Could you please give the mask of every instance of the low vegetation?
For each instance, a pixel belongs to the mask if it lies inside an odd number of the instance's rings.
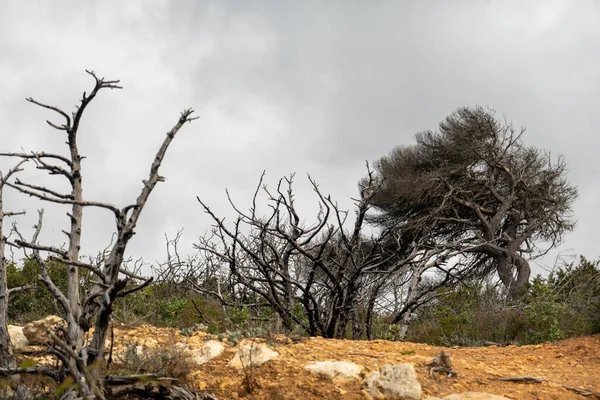
[[[446,346],[478,346],[492,343],[524,345],[600,333],[600,262],[581,257],[579,262],[559,266],[545,278],[538,276],[534,278],[525,295],[517,301],[509,298],[501,286],[491,280],[487,282],[473,281],[456,288],[441,288],[437,290],[436,298],[415,313],[405,340]],[[268,337],[280,333],[296,336],[308,335],[299,325],[290,331],[277,326],[275,312],[267,307],[255,308],[222,307],[211,296],[201,295],[175,282],[161,281],[117,302],[114,315],[114,320],[134,326],[142,324],[179,329],[183,335],[199,326],[214,335],[234,342],[245,337]],[[9,308],[10,322],[21,323],[41,318],[57,311],[45,289],[41,286],[37,291],[15,295]],[[390,323],[392,315],[377,314],[373,327],[373,339],[398,340],[400,325]],[[11,267],[9,275],[9,284],[35,284],[35,278],[26,268]],[[351,338],[351,332],[347,331],[346,338]]]
[[[537,276],[529,287],[526,295],[517,301],[508,300],[497,286],[475,282],[454,290],[443,289],[439,291],[443,294],[436,301],[421,309],[416,317],[416,321],[409,332],[407,340],[448,346],[455,345],[469,346],[489,343],[508,344],[535,344],[543,342],[600,333],[600,270],[598,261],[592,262],[581,256],[580,262],[559,267],[546,278]]]

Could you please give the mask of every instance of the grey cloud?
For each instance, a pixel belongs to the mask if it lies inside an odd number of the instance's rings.
[[[527,126],[526,141],[567,157],[571,170],[570,179],[580,187],[581,196],[574,209],[581,222],[562,248],[597,257],[595,227],[600,218],[595,147],[600,144],[593,129],[598,100],[600,56],[595,51],[600,40],[600,14],[595,1],[534,1],[378,2],[226,2],[190,1],[146,1],[87,3],[59,1],[33,8],[10,2],[0,19],[1,33],[0,84],[7,89],[0,96],[3,150],[23,146],[32,149],[63,145],[42,121],[49,115],[22,101],[28,95],[69,108],[90,84],[82,69],[93,68],[105,76],[121,78],[126,89],[119,93],[104,93],[88,113],[81,145],[87,156],[86,194],[122,205],[134,199],[160,140],[184,107],[193,106],[201,119],[182,129],[162,169],[167,181],[159,186],[143,217],[130,253],[154,260],[164,257],[163,232],[173,235],[179,227],[185,227],[185,247],[191,251],[191,242],[210,225],[194,198],[198,194],[223,215],[230,215],[223,190],[227,187],[242,205],[247,204],[262,170],[267,169],[267,183],[274,184],[279,176],[296,171],[301,206],[313,211],[315,203],[304,175],[309,172],[325,190],[349,208],[366,160],[373,161],[399,144],[409,144],[417,131],[436,128],[437,123],[459,106],[477,104],[492,107],[519,126]],[[90,212],[88,223],[94,233],[84,247],[90,253],[106,241],[113,221],[103,213]],[[66,222],[60,212],[47,223],[59,227]],[[542,264],[552,264],[552,257],[546,257]]]

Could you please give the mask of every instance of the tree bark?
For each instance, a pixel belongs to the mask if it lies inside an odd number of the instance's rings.
[[[512,257],[508,254],[501,254],[498,258],[497,270],[501,281],[508,291],[510,296],[515,299],[524,295],[531,275],[531,269],[529,263],[522,257],[516,254]]]
[[[14,368],[15,364],[12,347],[8,331],[7,324],[8,298],[8,292],[6,268],[6,262],[4,258],[4,248],[3,244],[0,244],[0,258],[2,265],[0,268],[0,367],[5,368]],[[0,210],[0,235],[2,231],[1,218],[2,213]]]
[[[72,168],[72,191],[73,199],[80,204],[73,204],[70,217],[69,247],[67,253],[68,259],[72,261],[79,261],[79,257],[81,245],[83,210],[82,202],[84,201],[83,196],[81,166],[81,157],[78,151],[76,134],[69,133],[69,144],[71,156]],[[80,291],[79,268],[74,265],[67,265],[67,297],[70,305],[73,319],[68,318],[67,323],[68,323],[67,330],[68,344],[77,348],[81,348],[83,344],[83,337],[84,333],[80,325],[81,312],[80,299]]]
[[[7,275],[7,261],[5,257],[5,250],[6,240],[4,236],[3,226],[4,218],[13,215],[24,214],[24,212],[18,213],[5,213],[3,206],[3,194],[5,182],[15,173],[21,171],[20,167],[25,161],[21,161],[4,176],[0,175],[0,367],[5,368],[13,368],[16,366],[14,358],[13,350],[7,326],[7,321],[9,294]]]
[[[5,368],[15,368],[15,361],[13,355],[12,345],[8,331],[7,324],[8,301],[7,268],[4,250],[4,240],[2,236],[0,240],[0,324],[0,367]],[[0,237],[2,234],[2,222],[4,215],[2,204],[2,191],[0,187]]]

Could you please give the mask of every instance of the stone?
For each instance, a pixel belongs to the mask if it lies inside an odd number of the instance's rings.
[[[151,337],[144,340],[143,345],[144,346],[151,349],[154,348],[156,348],[158,345],[159,344],[157,340]]]
[[[116,347],[113,351],[113,359],[120,363],[124,363],[130,360],[134,360],[138,357],[143,357],[143,353],[144,355],[149,348],[139,345],[127,345],[129,346]]]
[[[320,361],[305,366],[304,369],[315,374],[326,376],[335,379],[356,379],[360,377],[363,367],[350,362],[332,361]]]
[[[58,325],[66,329],[66,322],[58,316],[54,315],[50,315],[40,320],[26,324],[23,328],[23,333],[32,345],[44,345],[51,340],[46,331],[49,329],[54,331],[56,326]]]
[[[372,373],[364,379],[362,386],[365,397],[370,400],[376,399],[395,400],[419,400],[421,397],[421,386],[417,379],[415,370],[412,364],[406,364],[392,365],[386,364],[379,370]]]
[[[14,325],[7,325],[9,335],[13,348],[16,350],[29,346],[30,342],[24,334],[23,331],[23,327],[18,326]]]
[[[204,332],[208,330],[208,326],[204,324],[200,323],[194,324],[193,331],[204,331]]]
[[[221,342],[213,340],[208,340],[201,348],[197,349],[186,349],[185,351],[190,357],[195,364],[201,365],[220,355],[224,351],[225,347]]]
[[[278,353],[272,350],[263,344],[255,344],[251,345],[247,345],[240,348],[240,349],[228,364],[231,367],[239,369],[245,368],[251,366],[258,366],[263,364],[274,358],[279,357]]]
[[[434,397],[429,397],[424,400],[511,400],[506,397],[487,393],[479,392],[466,392],[464,393],[452,394],[448,396],[442,398]]]

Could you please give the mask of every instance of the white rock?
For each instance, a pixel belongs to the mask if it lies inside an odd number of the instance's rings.
[[[208,328],[208,326],[204,324],[200,323],[198,323],[194,325],[193,330],[196,331],[206,331]]]
[[[320,361],[322,362],[317,362],[304,366],[305,370],[317,374],[326,376],[335,379],[356,379],[360,377],[363,367],[350,362],[333,361]]]
[[[57,324],[65,328],[66,328],[66,324],[64,320],[58,316],[54,315],[50,315],[40,320],[36,321],[26,324],[23,328],[23,333],[32,345],[43,345],[47,343],[50,339],[46,331],[50,328],[53,332]]]
[[[7,325],[9,336],[12,343],[14,349],[19,349],[30,345],[29,341],[23,332],[23,327],[18,326],[14,325]]]
[[[242,347],[228,364],[231,367],[239,369],[250,366],[259,366],[270,360],[279,356],[280,355],[263,344],[256,344]]]
[[[143,346],[138,345],[136,346],[127,346],[116,349],[113,352],[113,357],[115,361],[120,362],[125,362],[128,358],[139,357],[143,357],[143,355],[148,349]]]
[[[224,351],[224,345],[219,341],[213,340],[209,340],[199,349],[187,349],[185,353],[189,354],[192,360],[196,364],[201,365],[218,356]]]
[[[375,371],[366,378],[363,382],[363,392],[368,399],[405,400],[419,400],[421,397],[421,386],[417,379],[413,364],[400,364],[398,365],[386,365],[378,371]]]

